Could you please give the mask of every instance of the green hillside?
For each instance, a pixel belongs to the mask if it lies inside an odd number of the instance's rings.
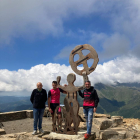
[[[136,118],[140,118],[140,84],[136,83],[136,87],[134,83],[132,84],[117,84],[116,86],[112,86],[104,85],[100,83],[98,84],[96,84],[95,87],[96,88],[100,98],[99,109],[98,111],[100,112],[100,108],[102,108],[104,110],[103,113],[108,113],[112,115],[121,115],[125,117],[126,118],[131,118],[129,117]]]
[[[97,110],[98,113],[107,113],[113,115],[120,115],[125,117],[126,118],[140,118],[140,84],[138,83],[121,83],[123,84],[118,83],[117,82],[115,86],[111,85],[105,85],[101,83],[99,83],[95,85],[95,89],[96,89],[99,96],[100,100]],[[30,101],[30,97],[22,97],[6,96],[2,96],[4,97],[0,97],[0,112],[16,111],[21,110],[32,109],[32,105]],[[60,102],[62,105],[66,95],[61,93]],[[83,103],[83,100],[78,94],[78,101],[80,105],[81,107]]]

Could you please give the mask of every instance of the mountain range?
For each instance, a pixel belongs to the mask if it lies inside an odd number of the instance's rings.
[[[118,83],[118,82],[114,85],[107,85],[100,83],[94,85],[94,86],[97,91],[100,101],[97,109],[97,113],[105,113],[113,115],[118,115],[122,116],[126,118],[140,118],[140,83]],[[0,112],[18,111],[21,110],[33,109],[30,101],[30,97],[23,97],[5,96],[0,96]],[[66,95],[65,94],[61,94],[60,101],[61,104],[63,104],[63,101]],[[82,106],[83,100],[82,98],[78,96],[78,101],[80,105],[81,106]]]

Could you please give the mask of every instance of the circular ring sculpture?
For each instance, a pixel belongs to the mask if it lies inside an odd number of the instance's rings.
[[[69,62],[73,71],[79,75],[83,76],[83,85],[79,87],[75,86],[74,83],[76,79],[76,75],[72,73],[69,73],[67,77],[68,86],[64,86],[60,85],[61,77],[59,76],[58,75],[57,80],[58,88],[60,88],[67,92],[65,93],[67,94],[64,100],[64,102],[65,108],[59,106],[55,109],[53,124],[53,131],[57,133],[60,133],[73,135],[78,133],[78,127],[80,123],[79,114],[78,116],[79,108],[79,104],[77,100],[77,91],[81,90],[85,88],[85,81],[89,80],[88,79],[88,75],[94,71],[97,65],[99,60],[98,55],[94,48],[90,45],[86,44],[82,45],[79,45],[77,46],[71,51],[69,59]],[[87,60],[89,60],[90,59],[94,59],[94,61],[91,67],[88,67]],[[64,115],[58,118],[58,116],[57,111],[59,107],[60,107],[62,112],[60,113]],[[85,56],[83,55],[82,50],[88,50],[91,52]],[[79,56],[79,60],[78,60],[74,62],[74,57],[77,53]],[[83,64],[83,70],[78,70],[77,67],[81,64]]]
[[[82,75],[82,72],[86,71],[87,76],[88,75],[95,70],[95,69],[97,65],[99,60],[98,55],[94,48],[90,45],[89,44],[85,44],[83,45],[79,45],[77,46],[71,51],[69,59],[69,62],[73,71],[79,75]],[[90,68],[88,67],[87,60],[89,60],[90,59],[94,59],[94,62]],[[85,56],[83,55],[82,50],[88,50],[91,52]],[[79,56],[79,60],[78,60],[74,62],[74,57],[77,53]],[[83,64],[83,68],[84,66],[83,70],[78,70],[77,67],[78,66],[81,64]]]

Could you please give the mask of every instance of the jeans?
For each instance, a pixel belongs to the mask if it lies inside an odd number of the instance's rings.
[[[89,134],[90,136],[91,132],[92,125],[93,113],[93,108],[86,108],[88,109],[83,109],[84,114],[86,119],[87,130],[87,134]]]
[[[36,109],[38,108],[33,108],[34,124],[34,130],[38,131],[37,130],[37,123],[38,125],[39,131],[42,127],[42,120],[44,112],[44,109],[46,108]]]

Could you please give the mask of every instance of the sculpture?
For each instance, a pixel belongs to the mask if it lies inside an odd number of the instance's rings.
[[[67,134],[77,134],[80,121],[78,114],[79,110],[79,104],[77,100],[77,92],[78,90],[82,90],[84,87],[84,84],[83,85],[83,86],[79,87],[74,86],[74,82],[76,79],[76,75],[72,73],[69,73],[67,77],[68,85],[66,86],[62,86],[58,83],[60,83],[61,78],[59,75],[57,78],[58,87],[62,89],[67,92],[67,95],[64,101],[65,108],[63,107],[58,106],[55,111],[54,118],[53,127],[53,131],[55,132]],[[73,71],[79,75],[83,76],[83,80],[84,82],[88,80],[88,75],[95,70],[96,67],[99,61],[98,56],[95,50],[91,45],[85,44],[83,45],[79,45],[74,48],[70,54],[69,61],[70,64]],[[57,119],[57,111],[59,107],[61,108],[61,112],[63,112],[64,118]],[[90,58],[94,59],[94,62],[90,68],[88,67],[87,60],[92,59]],[[82,52],[83,49],[90,50],[90,52],[88,55],[84,56]],[[75,54],[79,54],[79,59],[78,61],[74,62],[74,56]],[[81,64],[83,64],[83,70],[78,70],[77,67]]]

